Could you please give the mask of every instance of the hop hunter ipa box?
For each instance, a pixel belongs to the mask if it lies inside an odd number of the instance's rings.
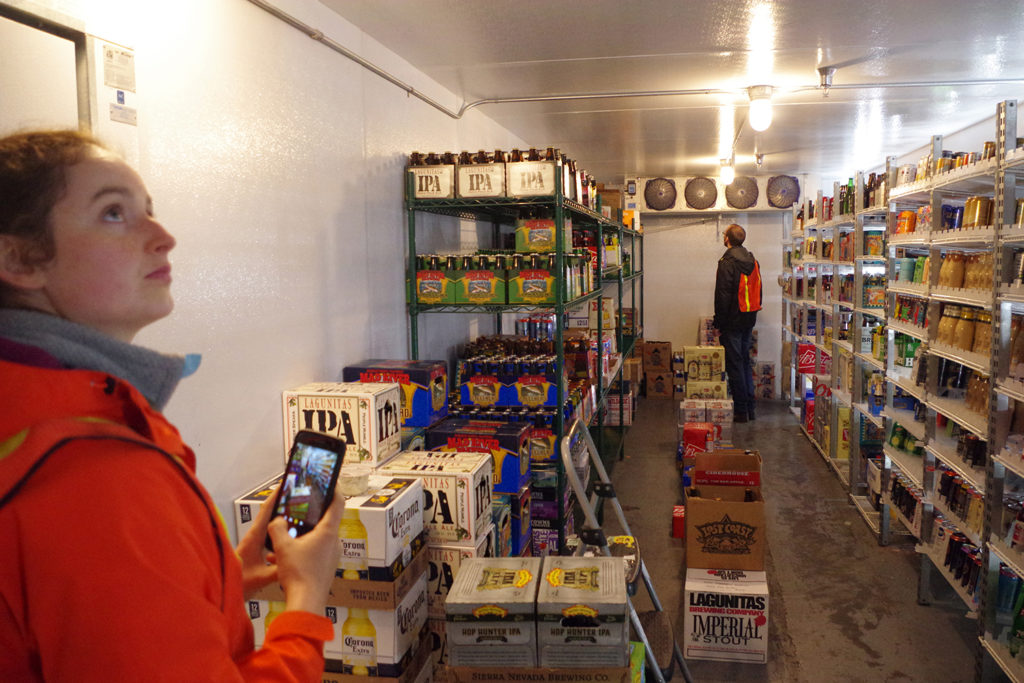
[[[491,523],[492,509],[492,486],[493,466],[490,454],[474,452],[418,451],[401,453],[379,469],[380,473],[396,476],[416,477],[422,481],[424,492],[424,520],[430,543],[461,543],[473,545]]]
[[[541,569],[541,558],[467,558],[462,564],[446,599],[447,636],[449,664],[453,666],[532,667],[537,666],[536,601]]]
[[[530,427],[528,423],[509,423],[496,421],[449,418],[430,428],[426,434],[427,449],[434,451],[467,451],[489,453],[493,459],[493,491],[500,493],[516,493],[530,481]]]
[[[627,665],[629,627],[624,563],[619,557],[574,557],[548,556],[543,559],[542,575],[537,595],[537,632],[540,667],[571,668],[596,667],[622,667]]]
[[[341,380],[345,382],[380,383],[398,383],[401,393],[401,427],[427,427],[448,415],[448,374],[447,361],[370,359],[357,364],[347,366],[343,369]]]
[[[400,450],[400,438],[401,391],[396,384],[327,382],[315,382],[282,392],[284,424],[284,446],[286,458],[296,433],[303,429],[329,434],[345,441],[347,446],[344,462],[348,464],[365,463],[375,467],[386,461]]]

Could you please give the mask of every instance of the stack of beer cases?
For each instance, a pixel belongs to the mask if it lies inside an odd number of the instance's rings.
[[[775,388],[776,372],[776,366],[775,362],[769,361],[759,361],[753,364],[754,375],[755,397],[762,399],[774,399],[776,396]],[[842,386],[849,386],[847,383]]]
[[[427,559],[423,513],[424,495],[422,482],[416,478],[375,474],[370,476],[367,493],[348,498],[339,532],[343,550],[325,612],[334,625],[334,639],[324,644],[326,666],[322,680],[343,683],[356,675],[416,681],[427,666],[431,650],[427,629]],[[278,584],[261,589],[248,606],[258,647],[270,623],[284,607],[285,594]],[[267,500],[270,489],[262,488],[236,502],[236,516],[245,504],[244,518],[254,519],[259,504]],[[243,524],[238,530],[241,536],[247,529]]]
[[[559,534],[562,529],[564,538],[574,533],[573,499],[570,486],[565,485],[558,487],[559,473],[558,469],[553,463],[542,463],[534,466],[532,471],[531,500],[532,554],[536,556],[560,553]]]
[[[715,450],[715,443],[721,439],[721,431],[712,423],[708,421],[707,401],[700,399],[685,399],[679,403],[677,419],[677,435],[678,439],[677,464],[681,474],[681,482],[684,487],[690,485],[695,454]]]
[[[712,316],[708,316],[699,318],[698,327],[697,344],[700,346],[711,346],[718,345],[720,336],[719,332],[714,326]]]
[[[683,354],[686,371],[686,398],[698,398],[714,400],[727,398],[728,392],[727,384],[725,380],[725,358],[724,347],[718,346],[688,346],[683,349]]]
[[[673,352],[672,361],[673,387],[673,398],[676,400],[681,400],[685,398],[686,394],[686,368],[685,355],[681,350],[677,352]]]
[[[756,451],[728,449],[696,454],[691,488],[687,489],[685,519],[686,575],[685,585],[684,658],[764,664],[767,660],[768,608],[769,597],[764,564],[766,541],[764,502],[760,488],[761,460]]]
[[[427,592],[429,617],[428,626],[432,634],[433,668],[440,675],[446,664],[444,609],[445,599],[464,562],[473,557],[494,557],[497,533],[493,521],[492,488],[492,462],[489,453],[426,451],[402,453],[381,468],[381,472],[396,477],[416,477],[422,482],[425,497],[424,516],[427,538],[428,576]]]
[[[542,558],[473,559],[467,562],[452,588],[446,603],[450,666],[491,669],[560,668],[573,671],[596,668],[621,669],[628,665],[628,607],[623,562],[618,557],[549,557]]]

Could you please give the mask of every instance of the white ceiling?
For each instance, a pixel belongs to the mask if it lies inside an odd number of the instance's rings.
[[[806,173],[837,180],[882,165],[885,155],[907,153],[928,143],[932,134],[948,135],[994,114],[998,101],[1024,98],[1024,3],[1018,0],[906,0],[899,2],[868,0],[713,0],[532,0],[498,1],[320,0],[324,4],[459,96],[464,104],[491,98],[692,90],[736,90],[734,94],[610,97],[479,105],[479,109],[536,147],[559,147],[602,181],[616,186],[629,176],[668,176],[718,172],[721,105],[735,107],[723,117],[734,126],[737,170],[741,173]],[[774,85],[774,121],[767,131],[755,134],[747,123],[747,85]],[[819,87],[818,66],[838,66],[827,98]],[[754,168],[754,150],[765,154],[762,170]],[[958,83],[885,88],[883,84]],[[1006,78],[1017,82],[978,83]]]

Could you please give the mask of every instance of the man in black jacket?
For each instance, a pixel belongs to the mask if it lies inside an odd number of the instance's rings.
[[[752,334],[760,304],[760,282],[755,283],[758,288],[755,307],[747,312],[741,311],[740,296],[741,276],[749,276],[754,272],[756,261],[753,255],[742,246],[745,239],[745,231],[740,225],[732,224],[724,232],[724,244],[728,249],[718,263],[716,279],[714,325],[721,333],[720,339],[725,351],[725,365],[734,404],[734,422],[745,422],[755,419],[755,398],[750,353]]]

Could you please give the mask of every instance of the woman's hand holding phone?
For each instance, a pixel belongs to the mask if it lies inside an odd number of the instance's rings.
[[[259,513],[248,531],[236,547],[236,553],[242,565],[243,591],[247,601],[259,590],[277,581],[277,566],[271,561],[265,547],[268,523],[273,513],[272,501],[277,500],[280,484],[261,507]]]

